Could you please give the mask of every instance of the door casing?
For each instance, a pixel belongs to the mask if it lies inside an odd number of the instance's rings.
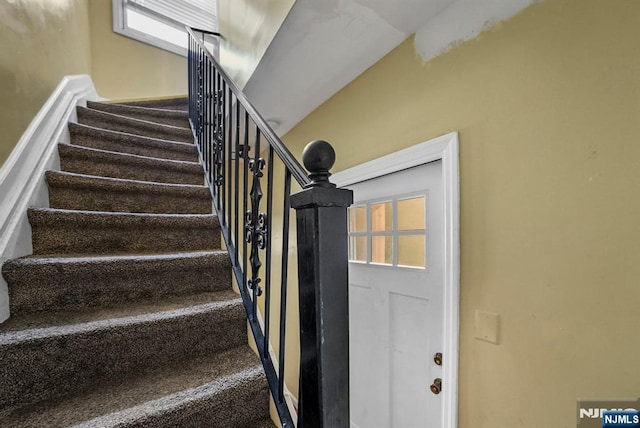
[[[331,181],[340,188],[438,160],[442,160],[443,208],[444,231],[443,256],[444,290],[443,383],[448,386],[442,390],[443,398],[443,428],[457,428],[458,388],[459,317],[460,240],[459,235],[459,179],[458,132],[452,132],[447,134],[334,174]]]

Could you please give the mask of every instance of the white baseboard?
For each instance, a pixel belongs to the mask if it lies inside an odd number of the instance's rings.
[[[86,105],[87,100],[99,100],[93,82],[88,75],[65,76],[35,117],[0,170],[0,266],[8,259],[24,256],[32,253],[31,229],[26,213],[30,206],[49,207],[48,191],[44,178],[44,171],[51,169],[59,169],[59,159],[56,147],[59,142],[71,142],[67,125],[68,120],[76,120],[76,105]],[[0,323],[9,317],[9,300],[7,282],[0,275]]]

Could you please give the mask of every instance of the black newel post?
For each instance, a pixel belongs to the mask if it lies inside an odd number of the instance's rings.
[[[324,427],[329,428],[349,427],[349,333],[348,310],[348,260],[347,207],[353,203],[353,191],[337,188],[328,180],[329,172],[335,161],[335,152],[329,143],[318,140],[308,144],[303,151],[303,162],[312,181],[300,192],[291,196],[291,205],[297,212],[297,230],[301,352],[298,428]]]

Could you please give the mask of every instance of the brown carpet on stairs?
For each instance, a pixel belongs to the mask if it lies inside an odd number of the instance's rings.
[[[155,99],[150,100],[130,101],[125,101],[118,103],[120,104],[132,106],[145,107],[161,109],[165,109],[183,111],[188,111],[188,99],[185,97],[171,97],[173,98]]]
[[[169,110],[161,108],[154,108],[141,106],[110,103],[93,102],[87,101],[87,107],[92,109],[99,110],[119,115],[130,116],[144,120],[158,122],[167,125],[189,128],[188,112],[179,110]]]
[[[204,184],[202,168],[198,162],[192,162],[177,160],[149,158],[150,157],[75,146],[67,144],[60,144],[58,149],[62,168],[65,171],[89,175],[165,183],[202,185]]]
[[[46,177],[50,192],[50,207],[32,207],[28,213],[33,233],[33,255],[5,262],[1,271],[9,285],[11,318],[0,326],[0,426],[15,427],[270,427],[267,383],[259,360],[247,346],[246,318],[240,297],[231,291],[231,269],[228,254],[221,249],[220,233],[188,123],[185,98],[115,104],[93,103],[78,108],[79,124],[69,124],[72,145],[60,145],[61,171],[48,171]]]
[[[69,128],[71,140],[71,146],[82,146],[102,150],[148,157],[154,159],[163,159],[180,160],[194,162],[199,162],[197,147],[193,144],[170,141],[103,129],[75,123],[69,123]]]

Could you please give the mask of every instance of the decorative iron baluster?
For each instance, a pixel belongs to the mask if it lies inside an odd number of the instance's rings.
[[[189,116],[214,202],[224,240],[231,257],[233,272],[239,285],[243,304],[272,396],[283,428],[293,428],[297,417],[299,427],[349,427],[348,356],[347,216],[345,211],[353,198],[349,191],[337,189],[328,180],[335,153],[326,142],[313,142],[303,153],[307,173],[240,90],[219,65],[204,43],[204,36],[197,36],[187,27],[189,35]],[[287,358],[285,350],[291,337],[287,338],[287,300],[289,254],[288,247],[290,206],[296,210],[297,224],[298,281],[301,365],[297,414],[291,414],[284,396],[284,369]],[[282,252],[273,252],[271,246],[273,191],[284,198]],[[279,303],[270,298],[271,269],[277,265],[281,264],[280,292]],[[273,177],[275,155],[284,166],[285,186],[274,186]],[[270,357],[271,337],[279,334],[277,363]],[[259,295],[264,295],[263,327],[259,321],[257,301]],[[268,150],[268,157],[261,158],[261,137]],[[291,196],[293,180],[304,190]],[[260,210],[262,199],[266,199],[266,213]],[[271,309],[280,313],[271,321]],[[254,145],[249,143],[249,134],[256,138]],[[260,180],[269,171],[265,184]],[[269,325],[278,318],[279,325]],[[219,34],[196,30],[205,34]]]
[[[220,195],[220,189],[224,182],[223,155],[223,150],[225,131],[224,103],[225,101],[223,93],[223,90],[220,89],[217,94],[216,99],[216,107],[217,115],[214,134],[214,154],[213,158],[214,166],[214,170],[213,185],[218,188],[216,193]]]
[[[197,75],[197,97],[196,101],[198,116],[198,120],[196,126],[196,132],[198,137],[198,141],[202,144],[201,140],[202,140],[204,117],[204,105],[205,105],[203,97],[204,91],[204,72],[205,68],[204,65],[203,54],[198,50],[198,61],[196,69]]]
[[[214,150],[214,158],[215,170],[214,185],[218,187],[217,194],[224,183],[223,158],[224,130],[224,125],[220,127],[221,131],[217,134],[216,134]]]
[[[251,268],[251,276],[247,282],[247,286],[259,297],[262,293],[262,288],[260,287],[261,279],[259,276],[259,272],[262,265],[259,254],[259,250],[265,250],[267,241],[267,214],[260,211],[260,202],[263,196],[260,179],[263,177],[263,170],[265,166],[265,160],[256,154],[256,158],[249,160],[249,170],[252,174],[253,178],[252,187],[250,193],[251,209],[246,211],[245,218],[245,239],[247,243],[251,244],[251,251],[249,261]]]
[[[273,268],[272,236],[271,231],[273,230],[272,226],[273,216],[273,201],[274,187],[273,183],[274,175],[274,151],[272,146],[269,146],[268,152],[267,165],[267,228],[266,257],[265,280],[264,289],[265,289],[263,321],[264,319],[264,348],[269,350],[269,340],[271,301],[271,273]]]

